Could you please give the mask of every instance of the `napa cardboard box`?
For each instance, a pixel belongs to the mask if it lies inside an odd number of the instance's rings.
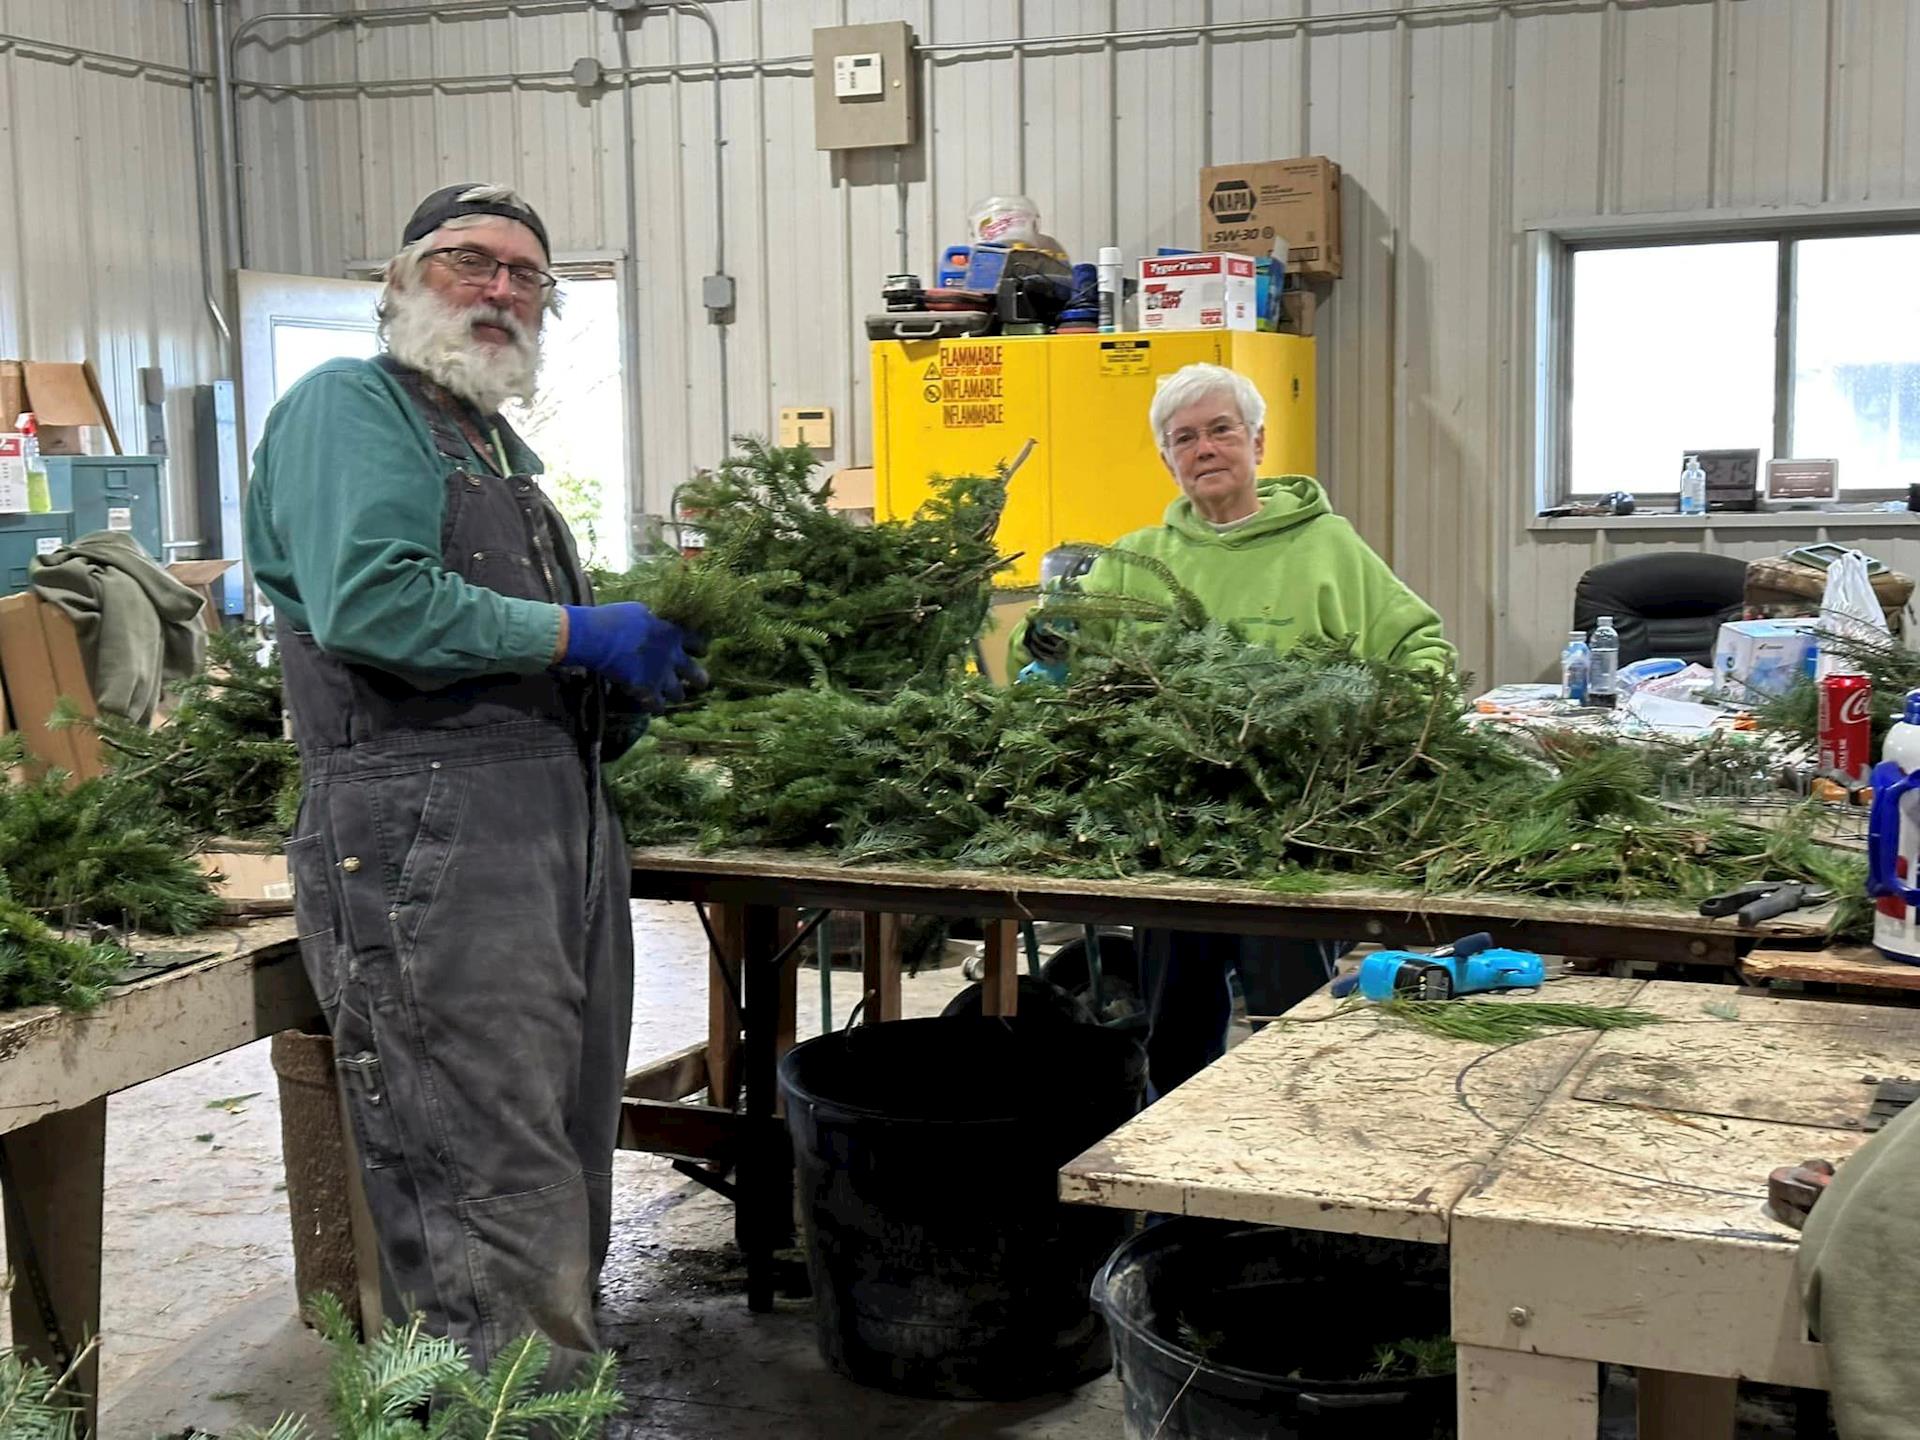
[[[0,360],[0,428],[12,429],[19,413],[32,410],[39,424],[39,449],[43,455],[122,454],[122,448],[95,371],[88,361],[79,363]]]
[[[1140,327],[1143,331],[1256,330],[1258,321],[1255,260],[1240,254],[1199,254],[1143,258],[1140,262],[1139,291]]]
[[[1201,249],[1259,256],[1273,254],[1281,240],[1285,243],[1288,269],[1313,279],[1337,279],[1342,273],[1340,222],[1340,168],[1325,156],[1203,167],[1200,183]]]

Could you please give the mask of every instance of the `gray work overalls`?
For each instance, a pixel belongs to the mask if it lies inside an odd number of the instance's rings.
[[[482,1368],[512,1339],[535,1329],[551,1342],[558,1374],[596,1347],[591,1300],[609,1240],[611,1171],[631,1023],[632,951],[624,839],[601,782],[602,685],[575,672],[503,675],[430,688],[330,655],[298,631],[280,635],[286,696],[302,758],[305,791],[289,853],[304,964],[329,1023],[392,1299],[464,1345]],[[500,593],[549,603],[592,603],[564,521],[529,475],[500,476],[475,464],[476,418],[420,375],[382,357],[426,421],[445,466],[444,568]]]

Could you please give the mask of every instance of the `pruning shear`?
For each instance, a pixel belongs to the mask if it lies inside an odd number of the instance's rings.
[[[1700,902],[1699,913],[1704,917],[1717,918],[1733,915],[1741,925],[1751,927],[1764,920],[1824,903],[1834,897],[1830,889],[1806,882],[1758,881],[1709,897]]]

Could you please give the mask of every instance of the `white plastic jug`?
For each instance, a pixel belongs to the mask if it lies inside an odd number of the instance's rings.
[[[1903,718],[1891,727],[1884,743],[1882,761],[1872,772],[1874,799],[1869,822],[1868,893],[1875,901],[1874,944],[1889,959],[1920,965],[1920,874],[1920,689],[1907,693]]]

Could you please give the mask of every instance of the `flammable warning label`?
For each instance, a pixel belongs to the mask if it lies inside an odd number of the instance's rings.
[[[999,343],[943,343],[940,352],[940,397],[943,428],[981,428],[1005,423],[1003,349]]]
[[[1101,340],[1099,344],[1101,374],[1106,377],[1149,374],[1151,363],[1151,340]]]

